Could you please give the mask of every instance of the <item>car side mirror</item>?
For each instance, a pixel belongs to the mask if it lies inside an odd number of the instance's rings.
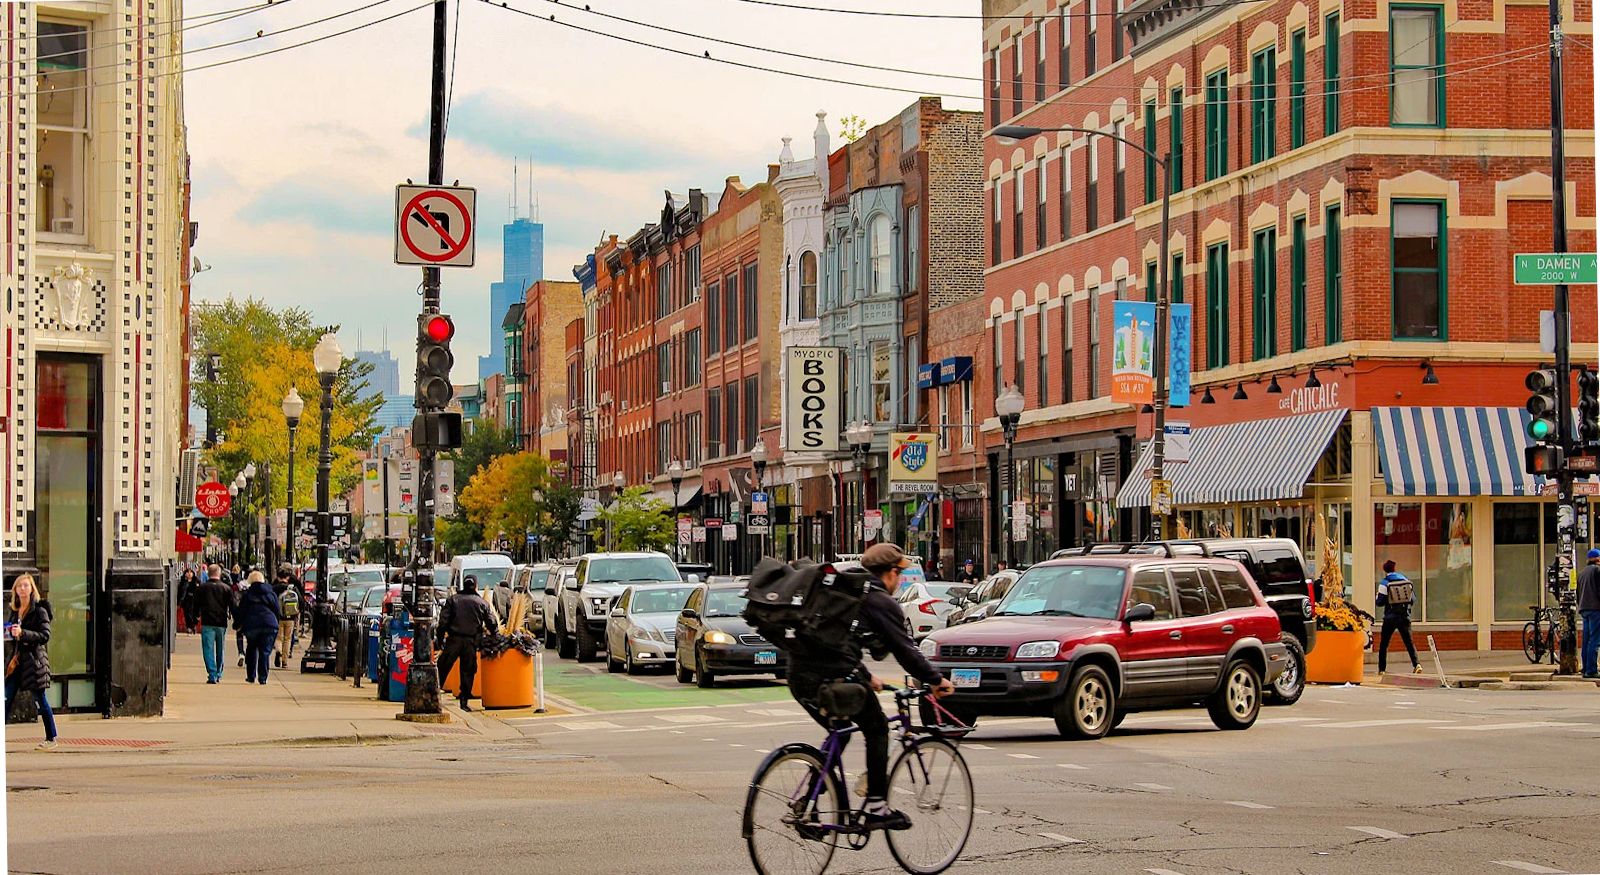
[[[1123,622],[1128,623],[1153,620],[1156,615],[1156,611],[1153,605],[1146,603],[1139,603],[1129,608],[1124,615]]]
[[[958,608],[966,606],[968,603],[967,599],[963,596],[954,596],[948,601],[951,605]]]
[[[610,612],[610,617],[621,617],[625,616],[625,612],[622,608],[618,607],[619,608],[613,608]]]
[[[680,616],[682,619],[693,620],[699,619],[699,613],[693,609],[686,608],[681,611]]]
[[[565,589],[569,591],[577,591],[581,588],[575,579],[570,581],[565,585]]]

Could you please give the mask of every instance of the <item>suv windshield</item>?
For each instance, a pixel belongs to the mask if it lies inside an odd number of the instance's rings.
[[[546,570],[535,570],[528,573],[526,584],[529,592],[538,592],[543,590],[550,572]]]
[[[345,572],[350,582],[356,584],[385,583],[385,575],[383,569],[373,569],[358,569]]]
[[[474,577],[477,583],[478,592],[482,593],[508,580],[513,570],[510,566],[490,567],[462,568],[461,572],[463,580],[469,576]]]
[[[709,589],[707,598],[706,617],[729,617],[738,615],[743,611],[746,599],[741,588]]]
[[[634,592],[630,610],[632,614],[675,613],[680,611],[694,590],[692,586],[681,587],[641,589]]]
[[[1013,585],[993,616],[1069,616],[1111,619],[1119,617],[1123,599],[1124,571],[1117,567],[1086,565],[1064,565],[1032,568]]]
[[[618,557],[597,558],[590,561],[587,574],[588,583],[641,582],[653,581],[674,582],[682,580],[677,568],[666,556]]]

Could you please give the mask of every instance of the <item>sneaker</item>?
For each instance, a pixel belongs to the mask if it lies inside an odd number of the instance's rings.
[[[245,658],[242,654],[238,658],[238,667],[244,667],[245,662]]]
[[[36,746],[36,750],[41,751],[52,751],[57,749],[58,744],[55,739],[47,739]]]
[[[1419,665],[1413,665],[1413,674],[1423,674],[1423,668]]]
[[[868,830],[906,830],[912,826],[910,819],[902,812],[893,809],[889,809],[880,813],[864,812],[862,816],[862,826]]]
[[[459,702],[459,708],[464,712],[469,712],[473,710],[467,699],[461,699]]]
[[[218,683],[218,680],[215,678],[208,678],[206,682],[209,685],[213,685]]]

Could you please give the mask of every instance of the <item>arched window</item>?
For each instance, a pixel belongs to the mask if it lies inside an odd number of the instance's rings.
[[[886,295],[894,293],[892,263],[893,251],[891,237],[891,221],[887,214],[879,213],[871,219],[870,234],[872,277],[871,295]]]
[[[799,282],[800,288],[799,319],[815,319],[817,314],[817,293],[818,271],[817,257],[814,251],[801,252],[799,267]]]

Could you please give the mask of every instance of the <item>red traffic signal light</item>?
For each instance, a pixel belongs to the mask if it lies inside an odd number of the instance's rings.
[[[429,338],[436,343],[445,343],[453,339],[454,329],[453,322],[450,317],[442,314],[433,314],[425,317],[424,331]]]

